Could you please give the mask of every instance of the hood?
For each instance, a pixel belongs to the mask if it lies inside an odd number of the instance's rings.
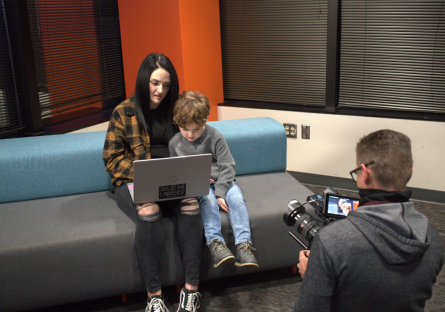
[[[350,212],[347,218],[362,233],[378,252],[387,264],[407,264],[416,260],[424,254],[431,244],[429,237],[427,236],[428,224],[427,218],[422,214],[415,210],[412,202],[406,202],[402,203],[391,203],[359,207],[356,211]]]

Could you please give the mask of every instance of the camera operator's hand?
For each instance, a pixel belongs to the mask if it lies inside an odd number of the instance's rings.
[[[299,254],[299,263],[297,266],[299,270],[299,272],[302,278],[304,278],[304,276],[307,266],[307,264],[310,252],[309,250],[301,250]]]

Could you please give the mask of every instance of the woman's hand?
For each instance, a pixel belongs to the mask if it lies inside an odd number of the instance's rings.
[[[228,213],[229,213],[229,208],[226,203],[225,200],[225,199],[218,197],[217,199],[219,207],[224,211]]]

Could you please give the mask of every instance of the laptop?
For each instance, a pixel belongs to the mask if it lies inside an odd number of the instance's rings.
[[[133,169],[134,171],[133,182],[127,184],[133,201],[135,204],[193,197],[201,196],[209,194],[212,158],[212,154],[201,154],[197,155],[181,156],[167,158],[140,160],[133,161]]]

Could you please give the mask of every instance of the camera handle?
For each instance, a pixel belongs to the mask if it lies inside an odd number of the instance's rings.
[[[299,239],[290,231],[287,233],[298,242],[303,248],[307,250],[309,249],[308,246],[307,246]]]

